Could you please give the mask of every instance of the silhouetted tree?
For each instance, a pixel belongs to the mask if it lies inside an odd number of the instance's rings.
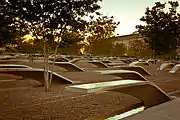
[[[101,55],[109,55],[111,54],[111,50],[113,47],[113,40],[108,38],[114,37],[112,36],[116,35],[114,33],[117,26],[118,25],[121,23],[119,22],[114,21],[114,18],[112,17],[102,16],[100,15],[94,20],[92,16],[91,19],[87,27],[87,33],[89,33],[90,34],[87,40],[90,44],[90,51],[92,54]]]
[[[59,54],[60,53],[67,54],[79,54],[80,52],[80,50],[84,41],[85,38],[84,37],[81,33],[80,31],[73,31],[70,30],[66,31],[62,37],[62,40],[60,45],[58,49]]]
[[[19,23],[14,22],[16,15],[17,14],[13,13],[11,8],[10,7],[9,2],[8,4],[7,0],[1,0],[0,3],[0,47],[2,47],[6,45],[10,45],[19,44],[21,37],[22,36],[26,33],[19,30],[20,28],[20,26],[18,30],[16,27],[21,25],[17,24]]]
[[[169,1],[170,6],[169,11],[166,12],[165,7],[166,3],[163,4],[159,2],[156,2],[154,7],[151,8],[153,9],[147,8],[145,14],[140,20],[143,22],[145,22],[145,25],[138,25],[137,28],[139,33],[144,37],[146,42],[148,42],[151,48],[155,50],[155,54],[157,55],[161,54],[165,54],[172,51],[176,50],[177,46],[180,45],[179,41],[180,37],[180,14],[177,13],[177,9],[179,5],[177,1],[175,2]]]
[[[92,46],[90,46],[91,53],[95,55],[108,55],[106,56],[110,55],[108,56],[112,55],[113,43],[114,42],[110,39],[105,39],[105,38],[100,40],[94,41]]]
[[[116,43],[118,44],[115,44],[112,50],[112,55],[117,56],[123,56],[127,51],[127,46],[126,48],[125,44],[121,43]]]
[[[152,56],[153,54],[153,50],[149,47],[148,43],[146,43],[142,40],[135,40],[133,41],[132,41],[128,44],[130,44],[127,52],[129,56],[141,56],[139,57]]]
[[[48,51],[49,51],[48,47],[56,38],[57,42],[55,51],[55,55],[56,57],[57,50],[62,40],[62,37],[66,29],[72,29],[77,31],[79,30],[83,30],[85,27],[86,22],[83,17],[88,15],[88,13],[92,13],[99,9],[100,9],[100,7],[97,3],[97,2],[102,0],[4,0],[5,4],[2,8],[9,11],[7,12],[11,13],[6,15],[11,16],[13,16],[13,23],[12,25],[16,26],[16,29],[20,30],[25,32],[26,31],[33,36],[35,36],[37,40],[39,40],[43,43],[44,47],[44,53],[45,69],[44,69],[45,86],[46,90],[50,89],[48,88],[51,83],[52,77],[52,71],[51,74],[50,81],[49,79],[48,68],[49,70],[48,61]]]

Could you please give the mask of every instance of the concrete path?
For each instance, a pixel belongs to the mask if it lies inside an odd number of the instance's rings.
[[[122,120],[179,120],[180,118],[180,114],[179,110],[180,106],[180,98],[177,98],[177,99],[161,104],[145,110],[145,111],[142,112],[132,116],[128,117]]]

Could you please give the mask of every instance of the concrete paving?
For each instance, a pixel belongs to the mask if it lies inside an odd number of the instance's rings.
[[[180,114],[179,110],[180,106],[180,98],[177,98],[177,99],[161,104],[145,110],[145,111],[139,113],[135,115],[131,116],[128,117],[123,119],[124,120],[179,120],[180,118]]]

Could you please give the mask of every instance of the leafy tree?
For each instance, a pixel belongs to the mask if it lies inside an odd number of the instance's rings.
[[[109,39],[103,39],[101,40],[97,41],[99,40],[95,41],[94,42],[93,46],[89,46],[91,47],[91,53],[95,55],[110,55],[113,53],[111,52],[113,48],[113,41],[112,41]]]
[[[87,26],[86,32],[90,34],[87,40],[89,42],[90,46],[90,51],[92,54],[101,55],[110,55],[111,53],[111,51],[110,51],[113,47],[113,40],[108,38],[112,38],[114,35],[115,30],[117,26],[118,24],[119,26],[119,22],[114,21],[114,18],[112,17],[103,16],[99,15],[94,21],[94,19],[92,16],[91,19],[88,25]]]
[[[11,10],[7,1],[5,0],[1,0],[0,3],[0,47],[2,47],[6,45],[17,44],[19,43],[19,41],[24,34],[16,29],[17,23],[13,25],[12,26],[15,15],[11,13]]]
[[[9,40],[11,38],[9,33],[11,32],[9,32],[10,30],[9,26],[8,26],[11,21],[11,19],[7,18],[6,15],[7,14],[6,9],[6,5],[7,5],[5,1],[6,0],[2,0],[1,2],[0,0],[0,20],[1,18],[0,23],[0,47],[1,47],[6,43],[7,43],[6,39]]]
[[[126,48],[125,44],[121,43],[116,43],[118,44],[115,44],[112,50],[112,55],[117,56],[123,56],[127,51],[127,46]]]
[[[18,52],[26,53],[33,54],[38,53],[42,53],[42,47],[43,47],[40,43],[35,41],[36,40],[29,39],[31,40],[25,41],[23,41],[18,44],[15,48]]]
[[[177,1],[175,2],[169,1],[170,6],[169,11],[166,12],[165,7],[166,3],[163,4],[159,2],[156,2],[154,7],[151,8],[153,9],[147,8],[144,16],[140,19],[141,21],[147,23],[144,25],[138,25],[137,28],[139,33],[144,37],[145,37],[145,40],[155,52],[156,55],[163,54],[176,50],[177,46],[179,46],[180,45],[179,41],[180,35],[180,14],[177,13],[177,9],[179,5]]]
[[[142,40],[135,40],[131,42],[130,43],[128,50],[128,55],[131,56],[141,56],[139,57],[152,56],[153,55],[153,51],[152,50],[147,43],[146,43]]]
[[[33,53],[34,52],[33,49],[32,43],[28,42],[23,42],[25,43],[22,43],[15,48],[20,52],[25,53]]]
[[[37,40],[40,40],[44,47],[44,51],[45,70],[44,68],[45,74],[44,73],[46,91],[48,88],[51,83],[52,78],[52,74],[51,72],[51,76],[49,81],[48,66],[48,50],[49,52],[48,46],[52,44],[55,39],[57,39],[56,43],[57,42],[55,51],[55,55],[56,57],[57,50],[62,40],[62,37],[64,33],[67,29],[72,29],[77,31],[79,30],[83,30],[85,27],[86,22],[83,18],[83,17],[88,15],[88,13],[92,13],[99,9],[100,9],[100,7],[97,3],[97,2],[102,0],[43,0],[6,0],[5,3],[8,6],[3,6],[3,8],[9,12],[9,17],[13,17],[13,24],[10,25],[16,26],[16,30],[19,30],[23,32],[27,32],[33,36],[35,36]]]
[[[80,53],[80,50],[83,44],[84,38],[85,40],[84,36],[79,32],[81,31],[68,31],[70,30],[66,31],[62,37],[62,40],[60,45],[58,49],[59,54],[60,53],[67,54],[76,54]]]

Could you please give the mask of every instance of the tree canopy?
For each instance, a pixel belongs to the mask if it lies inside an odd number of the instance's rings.
[[[2,47],[6,44],[16,44],[18,41],[17,42],[15,38],[20,38],[21,35],[23,35],[21,32],[16,30],[15,26],[12,25],[13,21],[13,20],[15,16],[11,11],[12,11],[8,4],[9,3],[5,0],[1,0],[0,3],[0,47]]]
[[[123,43],[118,43],[114,45],[112,50],[111,51],[113,56],[121,56],[125,55],[125,54],[127,51],[127,46]]]
[[[84,30],[86,25],[86,21],[84,20],[84,16],[88,16],[89,13],[93,13],[97,11],[101,7],[96,3],[102,0],[2,0],[0,8],[0,19],[1,17],[3,21],[0,25],[4,28],[0,31],[0,40],[2,37],[1,43],[3,44],[8,43],[10,42],[3,42],[9,40],[11,40],[2,34],[4,33],[4,32],[8,34],[11,33],[16,33],[11,31],[18,31],[18,33],[26,33],[30,34],[34,37],[39,41],[43,44],[44,56],[44,61],[45,65],[44,68],[45,88],[48,92],[49,85],[51,84],[52,76],[53,72],[51,70],[51,75],[49,79],[49,74],[48,69],[49,71],[48,63],[49,47],[52,43],[54,45],[56,39],[56,45],[54,54],[56,55],[58,48],[60,45],[61,41],[63,41],[62,38],[64,34],[67,30],[80,31]],[[54,59],[53,66],[55,65],[55,57]],[[7,27],[11,29],[3,29]],[[3,22],[5,22],[4,26],[3,27]],[[70,38],[69,36],[67,40],[71,39]]]
[[[84,33],[90,34],[86,42],[90,43],[90,49],[91,53],[103,54],[110,55],[111,53],[110,49],[117,48],[113,46],[113,41],[108,38],[114,37],[114,32],[119,22],[114,21],[114,18],[101,15],[97,10],[100,9],[98,2],[103,0],[47,0],[43,1],[39,0],[2,0],[2,2],[0,11],[2,20],[1,22],[2,28],[9,28],[0,33],[1,34],[7,32],[6,36],[3,36],[3,44],[9,43],[13,40],[14,36],[9,36],[16,34],[18,38],[22,37],[26,34],[30,34],[33,38],[35,46],[37,42],[39,47],[45,44],[47,46],[51,46],[51,48],[62,50],[72,51],[76,51],[76,49],[81,49],[84,37],[85,39]],[[89,17],[89,13],[96,13],[96,19],[90,15],[90,21],[88,21],[83,17],[85,16]],[[20,44],[21,47],[24,44]]]
[[[137,25],[138,33],[139,33],[144,37],[146,42],[149,43],[150,47],[154,50],[156,55],[162,54],[166,54],[172,51],[175,51],[176,49],[180,44],[179,40],[180,38],[180,14],[176,12],[179,5],[177,1],[175,2],[169,1],[168,3],[170,6],[167,12],[166,7],[166,3],[164,3],[156,2],[154,7],[150,8],[147,8],[145,14],[140,20],[146,24],[144,25]]]
[[[111,50],[113,47],[113,40],[109,38],[111,38],[115,35],[114,33],[117,26],[118,24],[119,26],[120,22],[116,22],[113,17],[110,17],[99,15],[94,21],[93,16],[87,25],[86,31],[89,35],[90,34],[87,40],[90,45],[90,51],[92,54],[105,55],[111,55]]]
[[[66,29],[72,28],[77,31],[78,30],[83,30],[85,27],[86,22],[83,18],[83,16],[87,16],[89,14],[87,13],[92,13],[99,9],[100,9],[100,7],[97,3],[97,2],[102,0],[44,0],[46,1],[40,0],[3,0],[3,1],[1,5],[1,16],[4,23],[6,17],[7,18],[11,21],[5,26],[10,26],[10,25],[16,28],[16,30],[20,30],[24,32],[26,31],[33,36],[37,36],[37,39],[42,39],[46,42],[54,40],[56,38],[60,38],[59,43],[63,34]]]
[[[127,52],[129,56],[138,56],[142,57],[149,56],[153,56],[153,50],[149,47],[148,43],[146,43],[142,40],[135,40],[133,41],[132,41],[128,44],[130,44],[128,48],[128,52]]]
[[[69,54],[76,54],[80,53],[80,50],[84,42],[84,38],[85,39],[83,35],[80,31],[68,31],[70,30],[67,31],[63,34],[61,43],[58,49],[58,53]]]

